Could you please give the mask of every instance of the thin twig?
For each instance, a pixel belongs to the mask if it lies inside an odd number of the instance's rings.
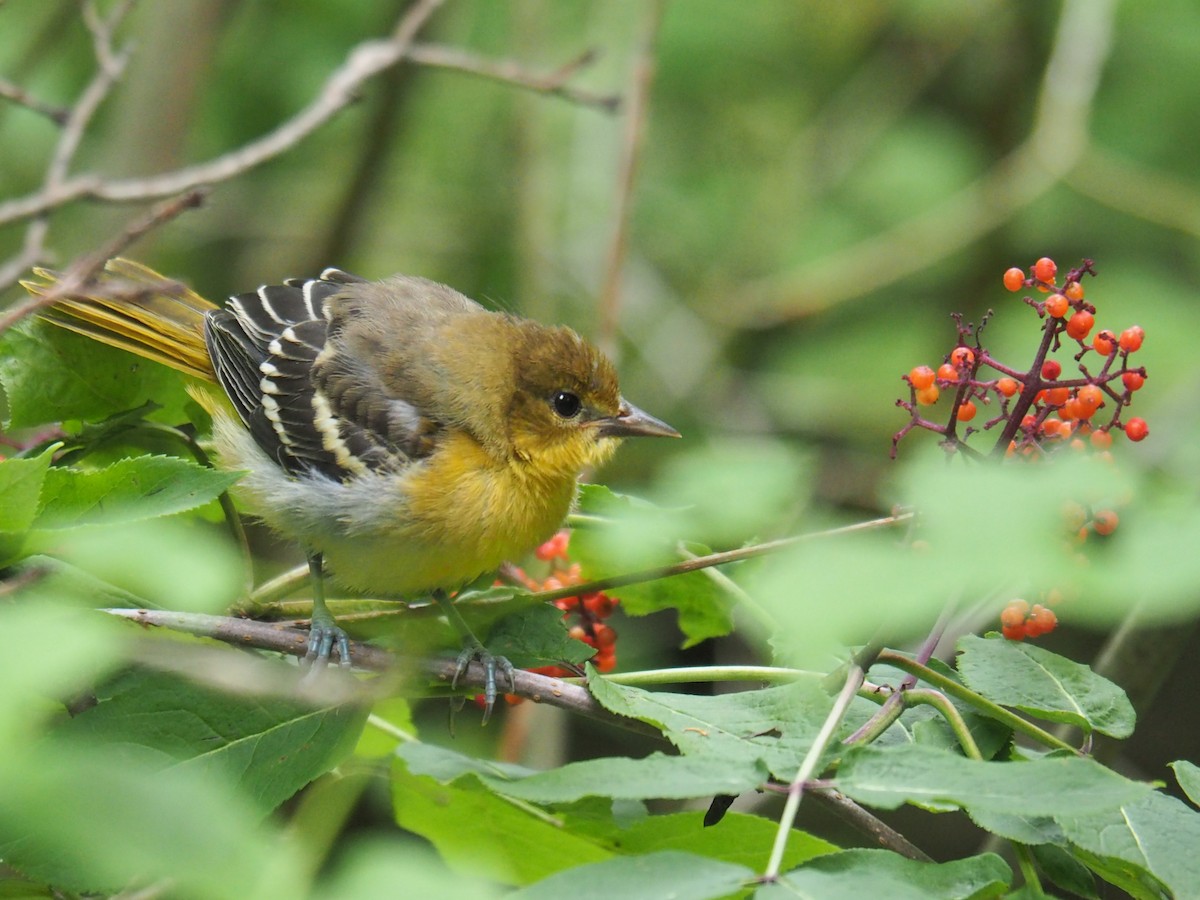
[[[416,44],[408,52],[408,60],[421,65],[443,68],[498,81],[535,92],[556,96],[581,105],[595,107],[611,113],[619,108],[622,99],[617,95],[596,93],[585,89],[572,87],[566,84],[575,74],[595,60],[596,52],[589,50],[550,74],[532,74],[516,61],[486,59],[456,48],[432,44]]]
[[[48,103],[35,97],[19,86],[5,79],[0,79],[0,97],[10,101],[42,116],[61,126],[65,123],[70,113],[68,108]]]
[[[933,858],[912,843],[902,834],[889,826],[867,810],[834,788],[813,788],[809,795],[815,800],[821,802],[856,829],[873,837],[880,846],[898,853],[908,858],[924,862],[934,862]]]

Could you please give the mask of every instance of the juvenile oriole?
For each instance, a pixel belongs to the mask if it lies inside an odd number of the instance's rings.
[[[314,597],[307,659],[322,666],[336,645],[342,665],[349,665],[348,639],[323,602],[322,567],[350,590],[399,596],[431,591],[466,643],[458,671],[478,657],[488,670],[488,693],[494,697],[496,664],[511,677],[511,667],[482,648],[444,594],[542,543],[561,525],[574,500],[581,471],[607,460],[624,436],[679,436],[673,428],[622,399],[612,362],[573,331],[485,309],[444,284],[402,275],[373,282],[330,267],[314,279],[286,281],[232,297],[224,309],[136,262],[116,258],[107,264],[103,289],[58,301],[43,313],[46,320],[166,365],[206,382],[197,394],[214,417],[214,443],[222,467],[246,472],[236,488],[247,508],[281,534],[299,542],[308,552]],[[34,270],[39,280],[22,282],[31,293],[43,294],[57,282],[54,272]]]

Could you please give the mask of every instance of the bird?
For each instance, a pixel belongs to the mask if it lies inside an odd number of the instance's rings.
[[[98,286],[57,300],[40,313],[49,322],[191,375],[193,395],[213,414],[213,446],[220,466],[244,473],[234,491],[247,510],[306,551],[314,596],[306,659],[310,668],[324,668],[336,648],[341,666],[350,666],[349,640],[324,600],[324,576],[353,592],[393,597],[430,594],[463,639],[454,684],[476,658],[486,671],[485,722],[495,700],[497,671],[513,683],[511,664],[485,650],[447,594],[531,550],[561,527],[577,496],[580,474],[608,460],[624,437],[680,437],[674,428],[623,399],[613,362],[574,331],[486,308],[444,284],[405,274],[373,281],[330,267],[314,278],[286,280],[232,296],[223,307],[134,260],[108,260]],[[45,295],[59,283],[59,274],[39,267],[23,285],[33,295]]]

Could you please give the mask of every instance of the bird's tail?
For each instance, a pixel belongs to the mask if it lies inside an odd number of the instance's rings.
[[[51,323],[208,381],[215,381],[215,373],[205,344],[204,323],[207,314],[219,307],[189,289],[136,262],[121,258],[108,260],[103,274],[85,293],[64,296],[41,312],[40,316]],[[20,283],[31,294],[42,297],[61,283],[59,273],[37,267],[33,272],[35,277]]]

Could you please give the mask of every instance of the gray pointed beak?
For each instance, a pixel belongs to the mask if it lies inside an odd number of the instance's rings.
[[[600,435],[606,437],[633,437],[640,436],[681,438],[678,431],[666,423],[627,402],[622,398],[618,414],[614,416],[598,420],[596,424]]]

